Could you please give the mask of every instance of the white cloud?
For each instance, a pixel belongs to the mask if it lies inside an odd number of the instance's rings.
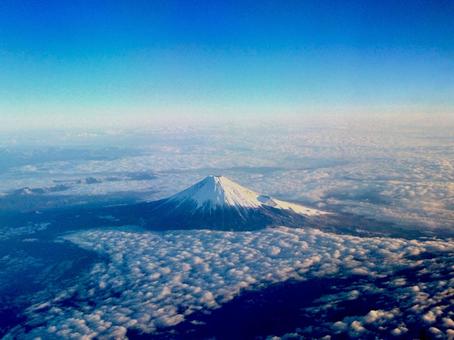
[[[409,228],[450,228],[454,222],[453,208],[454,200],[453,144],[447,128],[441,127],[428,129],[426,125],[397,128],[378,124],[371,126],[353,124],[345,121],[342,126],[326,122],[322,125],[267,125],[234,129],[224,126],[214,126],[195,129],[164,129],[153,131],[152,138],[133,134],[120,136],[127,144],[136,146],[135,152],[130,154],[121,153],[110,159],[75,159],[38,162],[33,158],[34,162],[14,168],[0,175],[0,191],[14,190],[23,187],[40,187],[51,186],[53,180],[75,180],[89,176],[104,177],[131,172],[150,172],[159,174],[157,179],[148,181],[138,181],[126,178],[116,182],[103,182],[89,185],[79,184],[59,193],[67,195],[91,195],[133,191],[149,199],[157,199],[173,194],[190,185],[207,174],[220,172],[259,192],[289,199],[301,200],[318,205],[401,224]]]
[[[29,334],[22,333],[23,337],[41,336],[45,338],[51,333],[57,336],[73,337],[90,336],[123,338],[128,328],[150,333],[159,328],[178,324],[195,311],[216,308],[237,296],[240,291],[290,279],[305,280],[314,277],[346,277],[359,274],[372,278],[377,276],[385,277],[401,269],[412,268],[418,261],[408,257],[415,246],[423,252],[436,249],[446,253],[454,251],[453,243],[442,241],[411,241],[383,238],[364,238],[326,233],[313,229],[293,229],[282,227],[254,232],[220,232],[204,230],[182,231],[171,231],[162,233],[101,230],[86,231],[71,235],[66,238],[82,247],[108,255],[111,262],[97,264],[85,278],[75,287],[73,292],[62,292],[54,298],[36,305],[29,309],[28,314],[30,325],[39,319],[45,325],[36,327]],[[389,332],[398,327],[402,333],[405,326],[393,321],[399,310],[389,310],[371,309],[366,315],[343,319],[329,327],[338,332],[348,330],[351,336],[361,336],[370,326],[383,325],[391,322],[394,326]],[[403,308],[410,308],[416,303],[426,305],[420,310],[425,310],[434,303],[438,305],[449,287],[426,285],[417,290],[410,286],[398,285],[399,294],[409,302]],[[338,301],[358,298],[366,288],[356,288],[338,297]],[[449,317],[446,308],[430,309],[440,319]],[[440,322],[435,325],[444,332],[449,321]],[[65,305],[64,301],[69,298],[73,301],[78,301],[76,306]],[[421,300],[422,289],[431,297]],[[394,279],[390,279],[389,286],[396,287]]]

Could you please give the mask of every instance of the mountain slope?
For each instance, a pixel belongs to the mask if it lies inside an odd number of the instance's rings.
[[[242,230],[255,229],[272,225],[301,226],[328,213],[300,205],[275,199],[269,196],[259,194],[240,185],[223,176],[209,176],[185,190],[163,200],[144,204],[147,211],[143,219],[145,225],[157,229],[189,229],[200,228]]]

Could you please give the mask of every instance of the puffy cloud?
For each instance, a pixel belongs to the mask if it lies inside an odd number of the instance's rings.
[[[427,313],[423,315],[422,319],[428,323],[432,323],[436,321],[437,316],[432,312],[434,311],[431,311],[427,312]]]
[[[408,329],[404,326],[399,326],[391,330],[391,334],[394,336],[400,336],[408,332]]]
[[[364,333],[366,330],[363,326],[360,321],[356,320],[355,320],[351,322],[350,327],[350,335],[353,337],[357,337],[361,336],[361,333]]]
[[[424,318],[427,313],[436,316],[436,322],[429,325],[445,333],[450,326],[447,308],[442,306],[451,287],[450,283],[442,284],[431,281],[422,283],[415,288],[402,279],[397,286],[393,273],[422,265],[420,260],[415,259],[412,249],[416,247],[423,252],[437,251],[441,254],[452,254],[454,247],[452,243],[444,241],[410,241],[386,238],[364,238],[326,233],[315,229],[293,229],[282,227],[253,232],[224,232],[204,230],[188,231],[172,231],[160,233],[113,230],[95,230],[81,232],[65,237],[80,246],[109,256],[110,262],[98,263],[71,291],[57,293],[55,298],[35,304],[28,311],[29,325],[36,325],[39,319],[41,326],[34,327],[28,334],[24,329],[15,336],[28,338],[36,336],[47,337],[51,334],[67,337],[125,337],[127,328],[147,333],[179,324],[196,311],[218,308],[244,290],[257,289],[266,285],[291,279],[304,280],[319,277],[365,277],[371,279],[391,277],[385,284],[387,289],[400,296],[408,302],[400,306],[406,310],[373,308],[363,316],[352,316],[327,325],[327,332],[345,332],[358,337],[379,327],[387,327],[389,334],[405,333],[405,326],[400,315],[409,312],[414,305],[419,306],[411,314]],[[362,285],[336,295],[323,297],[319,302],[325,308],[333,308],[344,301],[352,301],[376,289],[368,285]],[[434,264],[430,266],[432,276],[442,269]]]

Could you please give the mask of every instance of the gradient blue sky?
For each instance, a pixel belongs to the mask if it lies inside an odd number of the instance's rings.
[[[58,116],[67,121],[99,116],[116,117],[129,117],[170,115],[190,117],[199,115],[274,115],[288,113],[305,114],[337,111],[360,111],[366,114],[371,111],[424,112],[449,111],[454,107],[454,1],[446,1],[136,1],[33,1],[1,0],[0,5],[0,118],[9,119],[10,124],[51,120]]]

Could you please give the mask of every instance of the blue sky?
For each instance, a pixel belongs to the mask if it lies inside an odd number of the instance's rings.
[[[234,116],[246,113],[255,115],[300,114],[358,110],[365,113],[378,110],[435,112],[452,110],[454,100],[454,1],[127,1],[25,1],[3,0],[0,4],[0,118],[39,120],[58,116],[64,119],[95,116],[128,117],[169,115],[191,117],[201,114]]]

